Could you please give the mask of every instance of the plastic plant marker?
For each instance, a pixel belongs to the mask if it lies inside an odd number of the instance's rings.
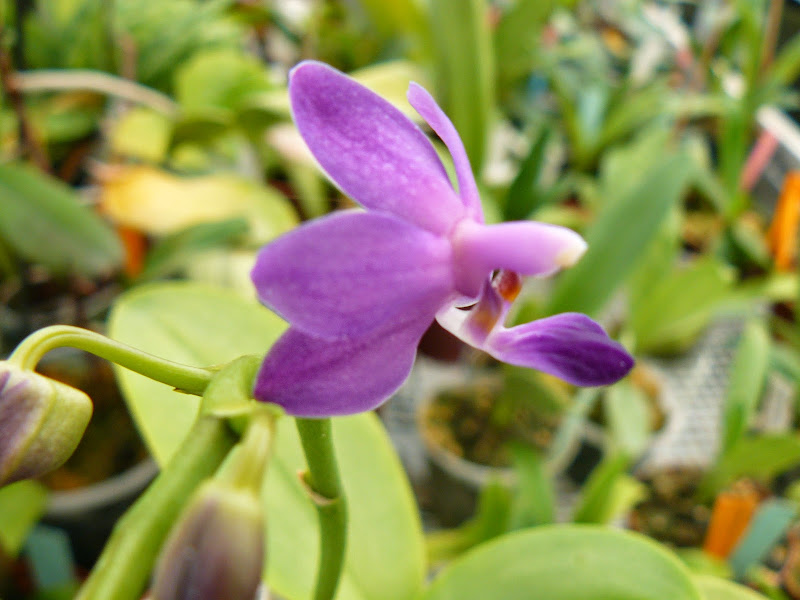
[[[719,494],[715,500],[707,533],[703,546],[704,550],[713,556],[724,559],[728,557],[750,523],[752,517],[758,505],[758,495],[752,488],[746,487],[741,490],[725,491]]]
[[[797,513],[797,507],[793,502],[782,499],[771,499],[764,502],[759,508],[745,534],[736,546],[729,561],[737,578],[742,577],[750,567],[764,559],[771,549],[783,536],[791,524]]]
[[[779,145],[777,138],[768,130],[764,130],[759,136],[747,159],[741,173],[740,184],[741,189],[749,192],[753,188],[777,149]]]
[[[664,547],[641,535],[625,531],[587,525],[548,525],[510,534],[478,547],[440,572],[421,599],[426,600],[474,600],[492,598],[507,600],[620,600],[701,600],[702,596],[693,583],[687,568],[677,557]]]
[[[771,225],[767,233],[767,242],[770,250],[774,257],[776,270],[784,271],[790,271],[797,254],[797,237],[800,230],[800,171],[791,171],[786,176]]]
[[[63,530],[39,524],[31,533],[26,544],[26,552],[38,589],[44,589],[55,588],[69,584],[74,581],[73,564],[73,559],[68,536]]]

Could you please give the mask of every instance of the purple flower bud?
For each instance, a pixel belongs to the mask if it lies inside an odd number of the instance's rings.
[[[82,437],[92,413],[92,403],[88,396],[81,391],[28,370],[23,369],[3,360],[0,364],[0,486],[20,480],[42,475],[61,466],[71,455]]]
[[[159,559],[152,591],[152,600],[253,600],[260,582],[264,559],[264,529],[262,509],[258,497],[249,490],[226,486],[216,482],[209,482],[201,487],[170,533]]]

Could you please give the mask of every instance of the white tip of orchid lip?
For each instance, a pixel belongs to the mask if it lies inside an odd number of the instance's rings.
[[[584,239],[576,235],[573,243],[559,252],[555,259],[556,264],[563,268],[571,267],[580,259],[587,249],[588,246]]]

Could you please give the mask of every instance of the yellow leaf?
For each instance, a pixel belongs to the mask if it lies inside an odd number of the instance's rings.
[[[98,174],[101,188],[100,207],[115,223],[153,235],[164,235],[173,233],[194,225],[240,217],[246,219],[250,226],[250,242],[255,245],[262,244],[297,225],[297,218],[289,202],[276,190],[233,174],[217,174],[192,177],[179,177],[152,167],[144,166],[115,166],[103,168]]]

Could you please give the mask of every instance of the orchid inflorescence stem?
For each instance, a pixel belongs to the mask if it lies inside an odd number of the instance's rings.
[[[162,545],[173,523],[196,488],[216,471],[235,444],[236,437],[224,421],[213,417],[200,418],[186,437],[182,446],[146,491],[118,523],[98,562],[77,596],[77,600],[136,600],[140,598]]]
[[[135,598],[150,571],[155,555],[167,532],[165,517],[174,518],[176,512],[204,477],[210,475],[233,446],[233,437],[223,420],[208,417],[199,419],[184,445],[154,483],[121,522],[79,597],[83,600],[105,597],[112,590],[115,598]],[[334,451],[330,419],[312,419],[298,418],[297,426],[308,466],[305,481],[318,513],[320,532],[320,558],[314,600],[331,600],[335,595],[343,568],[347,533],[347,508]],[[71,326],[50,326],[42,329],[29,336],[17,347],[8,360],[21,368],[34,370],[45,353],[60,347],[71,347],[88,352],[184,392],[202,396],[217,371],[175,363],[131,347],[89,330]],[[199,460],[204,462],[202,470],[192,467]],[[268,453],[268,443],[263,450]]]
[[[33,370],[44,355],[51,350],[61,347],[71,347],[88,352],[152,379],[171,386],[183,392],[198,395],[202,395],[214,375],[213,371],[173,362],[142,351],[126,345],[89,330],[71,326],[56,325],[44,328],[33,333],[20,343],[8,360],[21,368]]]
[[[304,482],[308,487],[317,510],[320,530],[320,547],[319,564],[313,600],[330,600],[335,597],[344,562],[346,548],[348,521],[346,500],[340,478],[333,445],[331,419],[318,419],[296,418],[296,426],[299,434],[309,470],[304,476]]]

